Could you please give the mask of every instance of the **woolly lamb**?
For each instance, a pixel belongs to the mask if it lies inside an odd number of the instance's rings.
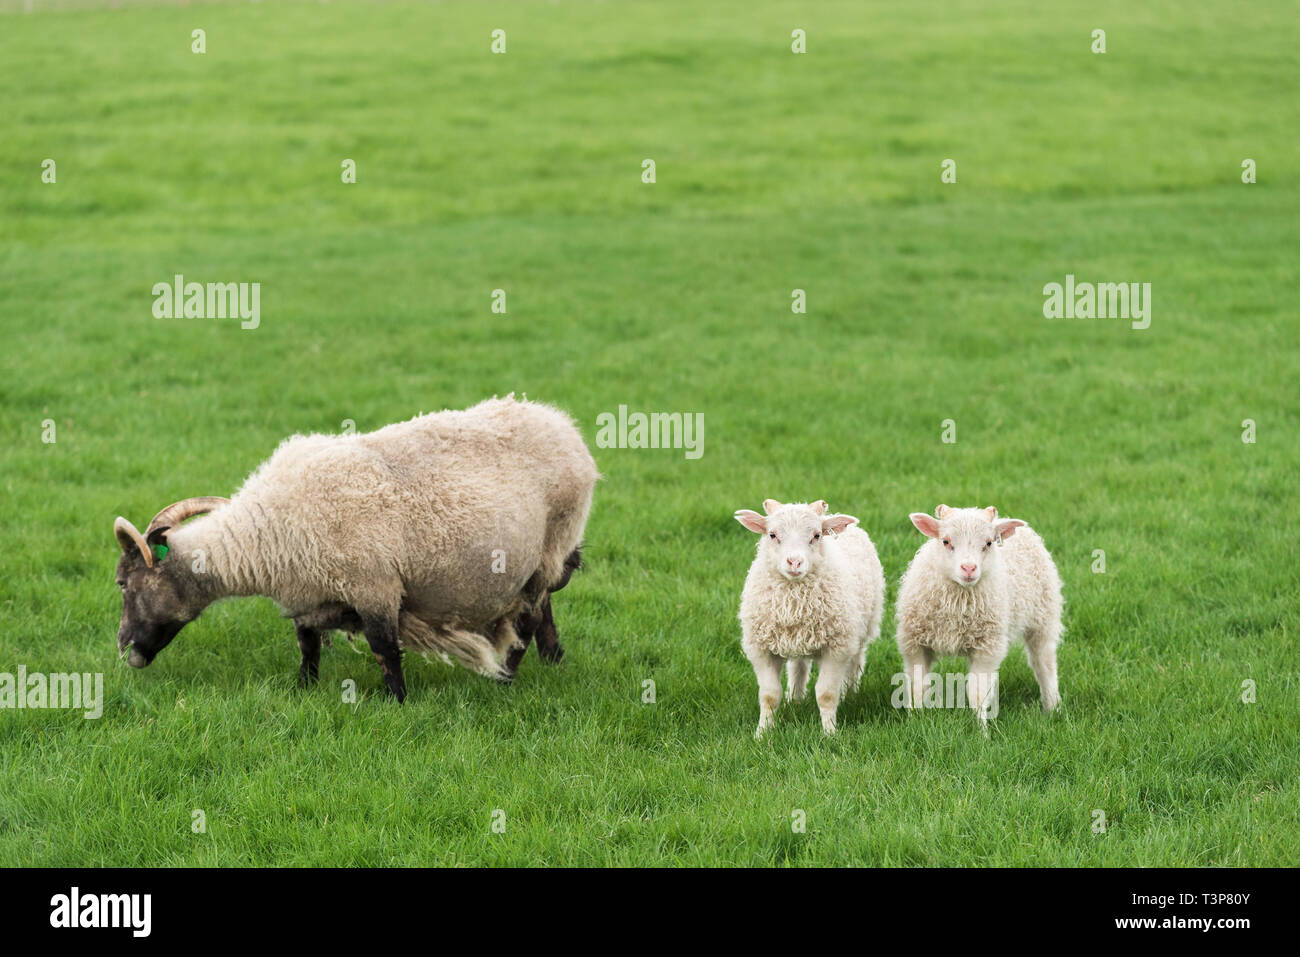
[[[846,685],[856,689],[864,667],[867,644],[879,637],[885,591],[883,571],[873,543],[851,515],[825,515],[827,503],[783,504],[769,498],[764,503],[765,516],[751,510],[737,510],[734,518],[761,538],[744,586],[739,614],[743,629],[742,648],[753,665],[759,685],[760,716],[755,736],[760,737],[770,727],[781,698],[781,664],[786,661],[788,700],[800,700],[805,693],[812,659],[817,661],[816,697],[825,734],[835,733],[837,708]]]
[[[365,434],[295,436],[287,439],[230,500],[210,497],[181,501],[158,513],[143,536],[121,516],[113,526],[123,553],[116,573],[124,604],[117,645],[133,667],[143,667],[208,605],[227,596],[265,595],[276,600],[294,620],[302,658],[300,679],[316,680],[322,636],[331,628],[363,633],[392,693],[400,702],[406,696],[399,645],[450,657],[481,673],[508,681],[518,666],[523,641],[537,633],[544,658],[559,660],[548,594],[562,587],[580,562],[579,547],[598,475],[592,458],[572,420],[555,408],[506,396],[463,410],[424,415]]]
[[[941,504],[933,517],[920,512],[909,515],[915,527],[930,539],[919,549],[901,580],[897,603],[897,642],[906,667],[906,706],[921,708],[926,681],[936,656],[962,655],[970,661],[966,695],[983,724],[993,704],[997,673],[1012,641],[1022,636],[1030,665],[1040,686],[1043,709],[1050,711],[1058,706],[1056,647],[1062,632],[1062,595],[1059,574],[1040,537],[1021,519],[998,518],[996,507],[956,509]]]

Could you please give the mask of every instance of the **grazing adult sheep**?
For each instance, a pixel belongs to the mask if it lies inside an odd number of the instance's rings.
[[[867,644],[879,637],[885,591],[883,571],[873,543],[852,515],[826,514],[827,502],[784,504],[768,498],[764,503],[765,516],[748,509],[735,512],[735,519],[759,536],[757,553],[746,578],[739,613],[743,631],[742,648],[754,667],[759,687],[760,716],[755,736],[760,737],[770,727],[781,698],[781,666],[786,662],[788,700],[800,700],[805,693],[812,660],[817,661],[816,697],[825,733],[834,734],[838,705],[846,686],[856,689],[864,668]]]
[[[573,420],[555,408],[507,396],[466,409],[424,415],[365,434],[295,436],[286,440],[230,500],[212,497],[185,500],[160,511],[143,536],[121,516],[113,526],[123,553],[116,571],[124,602],[117,644],[132,666],[143,667],[212,601],[231,596],[265,595],[277,601],[295,621],[305,683],[316,679],[322,635],[332,629],[364,633],[392,694],[402,701],[406,692],[400,657],[401,645],[439,654],[493,677],[509,680],[523,655],[517,622],[546,641],[542,656],[556,661],[562,652],[556,639],[548,595],[564,585],[581,560],[579,549],[598,473]]]
[[[904,660],[907,707],[921,707],[927,678],[936,656],[963,656],[969,660],[966,696],[983,724],[992,706],[998,670],[1013,640],[1023,637],[1029,663],[1040,687],[1043,708],[1051,712],[1059,703],[1056,650],[1062,631],[1062,587],[1058,572],[1040,537],[1023,520],[998,517],[995,507],[956,509],[940,504],[934,515],[911,513],[911,522],[929,539],[917,552],[901,580],[896,609],[898,646]]]

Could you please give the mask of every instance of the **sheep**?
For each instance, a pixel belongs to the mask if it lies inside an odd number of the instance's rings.
[[[124,600],[117,645],[132,667],[142,668],[212,602],[225,597],[263,595],[273,598],[294,621],[302,658],[300,681],[316,681],[321,639],[331,628],[364,634],[392,695],[402,702],[407,694],[399,654],[402,646],[447,657],[502,681],[513,677],[526,639],[539,634],[539,650],[548,661],[561,656],[548,596],[563,586],[580,562],[580,545],[599,473],[572,419],[556,408],[507,396],[464,409],[423,415],[364,434],[292,436],[248,478],[232,499],[205,497],[181,501],[160,511],[143,535],[122,516],[113,525],[122,552],[116,575]]]
[[[853,515],[826,514],[827,502],[784,504],[767,498],[763,504],[766,516],[747,509],[737,510],[734,518],[759,537],[755,556],[744,585],[739,613],[743,631],[742,648],[753,665],[758,682],[760,715],[755,737],[760,738],[771,725],[781,700],[781,663],[786,662],[787,700],[800,700],[805,695],[812,659],[817,661],[816,697],[825,734],[835,733],[838,704],[846,687],[856,690],[864,669],[867,645],[879,637],[885,596],[884,573],[872,541]]]
[[[1012,641],[1022,636],[1027,656],[1040,688],[1043,709],[1050,712],[1059,705],[1056,648],[1062,633],[1062,586],[1058,572],[1040,537],[1021,519],[999,518],[995,507],[956,509],[940,504],[934,515],[911,513],[910,520],[929,539],[918,550],[900,582],[896,609],[898,646],[905,664],[904,705],[921,708],[925,687],[935,656],[964,656],[970,663],[965,693],[982,726],[987,726],[990,710],[995,706],[997,673]]]

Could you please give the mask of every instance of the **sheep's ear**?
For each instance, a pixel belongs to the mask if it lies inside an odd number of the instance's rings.
[[[823,533],[828,534],[832,533],[837,535],[849,527],[858,523],[858,519],[854,516],[842,514],[834,514],[824,518],[822,524]]]
[[[953,510],[945,504],[939,504],[936,508],[935,513],[935,517],[942,519],[946,517],[948,513]]]
[[[995,521],[998,513],[996,507],[990,506],[983,510],[990,522]]]
[[[810,506],[817,515],[824,515],[828,506],[826,500],[819,500],[810,504]]]
[[[1026,523],[1020,520],[1013,519],[1009,519],[999,522],[995,527],[995,531],[999,540],[1003,540],[1012,536],[1016,528],[1024,526]]]
[[[763,503],[764,510],[768,515],[772,514],[783,505],[775,499],[765,499]]]
[[[750,530],[760,535],[766,533],[766,518],[753,510],[743,509],[735,512],[734,516],[736,520]]]
[[[939,531],[939,524],[936,518],[924,513],[911,513],[909,517],[912,522],[918,530],[928,537],[933,538],[938,537]],[[940,506],[941,510],[947,506]]]

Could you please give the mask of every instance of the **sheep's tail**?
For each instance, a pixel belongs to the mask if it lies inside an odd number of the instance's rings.
[[[471,670],[494,679],[501,680],[506,677],[504,667],[493,644],[484,635],[451,626],[431,626],[424,621],[408,613],[400,613],[399,618],[399,640],[403,646],[423,654],[434,654],[449,665],[454,660]]]

